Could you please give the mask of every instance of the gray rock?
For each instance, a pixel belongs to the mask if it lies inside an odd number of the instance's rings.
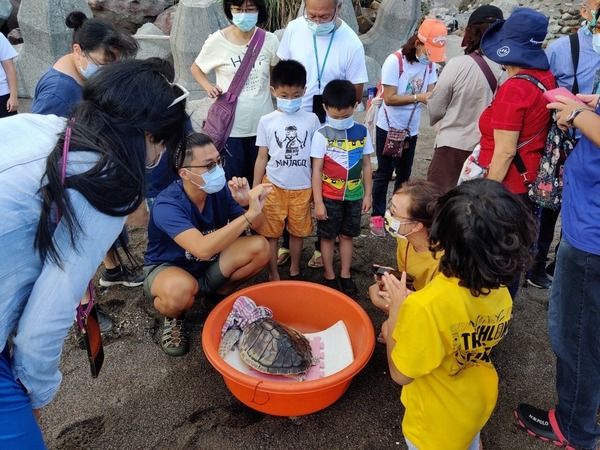
[[[414,32],[416,28],[417,22],[420,17],[420,2],[415,0],[384,0],[379,7],[377,18],[373,26],[368,33],[360,36],[365,48],[365,53],[375,59],[378,63],[382,65],[388,55],[400,48]]]
[[[90,6],[94,12],[94,16],[108,21],[132,33],[139,27],[150,19],[157,16],[163,11],[174,4],[176,0],[87,0]]]
[[[145,59],[151,57],[159,57],[167,60],[173,63],[169,38],[157,27],[154,24],[148,23],[140,27],[134,36],[138,41],[140,47],[136,57],[139,59]]]
[[[520,6],[518,1],[516,0],[494,0],[494,1],[490,3],[495,6],[496,6],[502,10],[505,18],[508,18],[514,9]]]
[[[159,14],[154,22],[154,25],[161,29],[164,34],[169,35],[171,34],[172,27],[175,16],[177,9],[177,4],[168,8],[160,14]]]
[[[192,76],[190,70],[192,64],[199,53],[206,38],[212,33],[230,24],[224,13],[220,0],[180,0],[174,21],[170,40],[176,75],[176,81],[184,85],[190,91],[192,99],[202,98],[206,94]]]
[[[370,87],[376,87],[381,79],[381,65],[376,60],[369,56],[366,56],[365,59],[369,81],[365,84],[364,88],[365,92]]]
[[[188,101],[186,104],[186,110],[190,117],[192,122],[192,126],[195,131],[201,131],[203,123],[206,118],[208,114],[208,111],[214,100],[205,96],[203,99],[197,100]]]
[[[18,16],[21,32],[24,42],[17,64],[17,69],[19,73],[19,87],[24,96],[32,97],[37,83],[42,74],[50,68],[59,57],[71,52],[72,32],[65,26],[65,18],[71,11],[78,10],[83,12],[89,17],[93,16],[86,0],[22,0]]]
[[[354,6],[352,0],[343,0],[343,2],[340,13],[340,17],[358,34],[359,29]],[[299,9],[297,16],[298,17],[302,16],[304,13],[305,4],[303,0]]]

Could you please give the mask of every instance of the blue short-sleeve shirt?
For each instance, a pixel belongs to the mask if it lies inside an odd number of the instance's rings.
[[[222,190],[214,194],[209,194],[202,212],[191,202],[184,190],[180,179],[171,184],[157,196],[151,212],[148,228],[148,245],[144,262],[145,266],[167,263],[180,267],[196,276],[201,276],[210,261],[200,261],[176,243],[173,239],[181,233],[196,227],[204,236],[219,229],[230,221],[242,215],[245,211],[232,197],[229,189],[226,185]]]
[[[77,83],[71,76],[58,71],[51,67],[41,78],[37,83],[31,110],[32,113],[41,114],[53,114],[62,117],[69,118],[75,106],[82,98],[82,86]]]

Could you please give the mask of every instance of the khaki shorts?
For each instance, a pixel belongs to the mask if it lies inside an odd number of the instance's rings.
[[[219,265],[219,258],[209,264],[205,271],[199,276],[189,273],[197,280],[199,288],[198,295],[202,295],[216,293],[218,289],[224,285],[228,280],[221,272]],[[153,301],[153,297],[151,293],[151,288],[156,276],[164,270],[171,267],[179,267],[169,263],[163,263],[156,265],[144,266],[143,271],[144,276],[143,291],[144,295],[148,300]]]
[[[278,238],[282,236],[287,218],[287,229],[292,236],[301,237],[306,237],[311,235],[313,230],[313,223],[311,213],[312,189],[292,190],[288,190],[273,186],[273,190],[266,199],[263,211],[265,218],[264,222],[260,225],[256,231],[263,236],[269,238]],[[264,176],[263,183],[269,183],[268,179]]]

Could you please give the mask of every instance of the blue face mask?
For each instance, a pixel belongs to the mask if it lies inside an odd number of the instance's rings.
[[[347,117],[349,118],[340,119],[336,119],[332,118],[328,115],[326,118],[326,123],[333,128],[341,131],[346,130],[350,128],[354,125],[354,120],[353,116]]]
[[[430,62],[429,58],[428,57],[425,53],[421,54],[423,55],[417,56],[418,61],[422,64],[429,64]]]
[[[258,12],[253,13],[232,13],[232,20],[233,24],[237,27],[243,32],[248,32],[256,26],[258,18]]]
[[[285,99],[277,97],[276,99],[277,103],[277,108],[281,111],[289,114],[293,113],[297,111],[301,108],[302,104],[302,97],[297,98],[293,99]]]
[[[99,69],[100,67],[96,64],[93,62],[88,60],[88,63],[86,68],[84,69],[80,69],[80,73],[81,75],[84,79],[88,79],[94,75]]]
[[[324,36],[332,33],[335,28],[336,22],[335,15],[331,22],[323,23],[317,23],[310,20],[306,20],[309,29],[314,35],[319,36]]]
[[[192,172],[187,169],[186,170],[194,175],[200,176],[204,180],[204,185],[201,185],[191,180],[189,181],[208,194],[216,193],[220,191],[225,187],[226,181],[225,174],[224,170],[221,165],[217,165],[211,170],[207,172],[200,175],[196,174]]]

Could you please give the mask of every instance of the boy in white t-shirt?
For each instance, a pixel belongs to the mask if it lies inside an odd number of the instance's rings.
[[[3,34],[0,32],[0,61],[1,65],[0,70],[0,118],[16,114],[18,106],[18,97],[17,76],[15,66],[13,60],[18,54]]]
[[[303,65],[294,60],[281,60],[273,69],[271,76],[271,91],[277,100],[277,110],[262,117],[258,125],[256,144],[259,148],[254,173],[254,184],[271,183],[274,189],[267,198],[263,210],[265,221],[256,231],[268,239],[271,247],[271,258],[269,264],[269,280],[280,280],[277,265],[277,249],[278,239],[282,236],[287,219],[287,229],[290,235],[290,279],[300,279],[300,261],[303,239],[311,234],[313,228],[310,205],[312,200],[310,155],[312,138],[316,130],[320,128],[320,123],[316,115],[301,109],[303,96],[306,88],[306,71]]]

